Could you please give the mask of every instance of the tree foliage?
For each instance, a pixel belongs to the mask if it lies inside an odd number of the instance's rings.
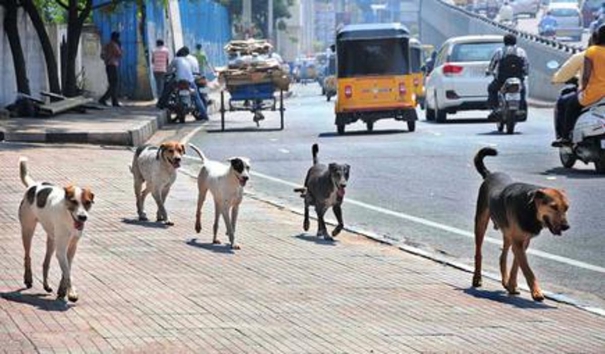
[[[251,0],[252,6],[252,20],[256,28],[261,31],[263,37],[267,37],[268,5],[268,0]],[[280,19],[292,17],[288,7],[295,5],[295,0],[273,0],[273,9],[274,23],[277,23]],[[232,18],[241,18],[242,12],[242,0],[219,0],[219,2],[227,7]]]

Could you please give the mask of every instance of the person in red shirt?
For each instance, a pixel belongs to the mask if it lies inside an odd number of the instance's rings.
[[[152,67],[155,80],[156,84],[156,94],[158,98],[162,95],[165,83],[165,78],[168,68],[170,61],[170,56],[168,48],[166,48],[162,39],[158,39],[156,42],[156,47],[152,53]]]
[[[107,105],[107,99],[111,98],[113,107],[118,107],[122,105],[117,100],[118,94],[118,85],[119,79],[118,68],[123,54],[120,39],[120,33],[115,31],[111,33],[111,40],[102,49],[101,57],[104,61],[106,69],[108,84],[108,88],[104,95],[98,101],[103,105]]]

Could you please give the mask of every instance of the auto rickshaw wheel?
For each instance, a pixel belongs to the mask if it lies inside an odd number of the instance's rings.
[[[407,121],[408,131],[410,132],[414,132],[416,127],[416,121],[414,120],[409,120],[411,121]]]
[[[372,121],[367,121],[366,123],[366,127],[368,132],[372,132],[374,127],[374,122]]]
[[[340,135],[344,135],[345,131],[345,124],[337,124],[337,133]]]
[[[435,111],[427,106],[426,105],[425,115],[425,119],[428,121],[434,121],[435,119]]]

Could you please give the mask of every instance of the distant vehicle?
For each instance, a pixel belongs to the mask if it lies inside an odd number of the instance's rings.
[[[467,8],[470,12],[471,11],[478,13],[486,13],[491,9],[495,9],[496,14],[500,5],[498,0],[471,0],[473,1],[469,1]]]
[[[540,0],[511,0],[509,2],[512,7],[514,11],[515,16],[523,15],[527,15],[532,18],[535,18],[540,9]]]
[[[503,45],[503,35],[480,35],[478,36],[470,36],[452,37],[443,44],[438,52],[434,67],[426,81],[425,88],[426,96],[425,100],[426,118],[429,121],[445,122],[448,114],[466,110],[487,110],[488,84],[493,80],[485,74],[494,52]]]
[[[576,4],[564,3],[558,3],[549,5],[548,10],[554,18],[556,18],[558,25],[556,31],[556,36],[559,40],[562,37],[568,37],[575,41],[581,41],[584,27],[581,13]]]
[[[588,28],[590,24],[595,18],[595,13],[597,13],[601,6],[602,0],[583,0],[580,10],[582,15],[583,25],[584,28]]]

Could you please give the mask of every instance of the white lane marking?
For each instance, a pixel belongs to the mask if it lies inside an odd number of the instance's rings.
[[[554,176],[549,176],[545,178],[548,180],[554,180],[558,179]]]
[[[474,239],[474,234],[468,231],[446,225],[418,217],[380,207],[369,204],[349,198],[346,198],[344,202],[387,215],[417,223],[426,226],[431,227],[461,236]],[[570,265],[576,267],[600,273],[605,273],[605,268],[580,261],[530,248],[527,253],[546,259]],[[294,187],[300,187],[301,185],[286,181],[282,179],[270,176],[259,172],[254,171],[250,173],[254,176],[274,182]],[[499,239],[492,238],[485,236],[485,242],[501,246],[503,242]]]
[[[291,151],[288,150],[283,148],[281,148],[277,151],[283,152],[281,153],[287,154]]]

